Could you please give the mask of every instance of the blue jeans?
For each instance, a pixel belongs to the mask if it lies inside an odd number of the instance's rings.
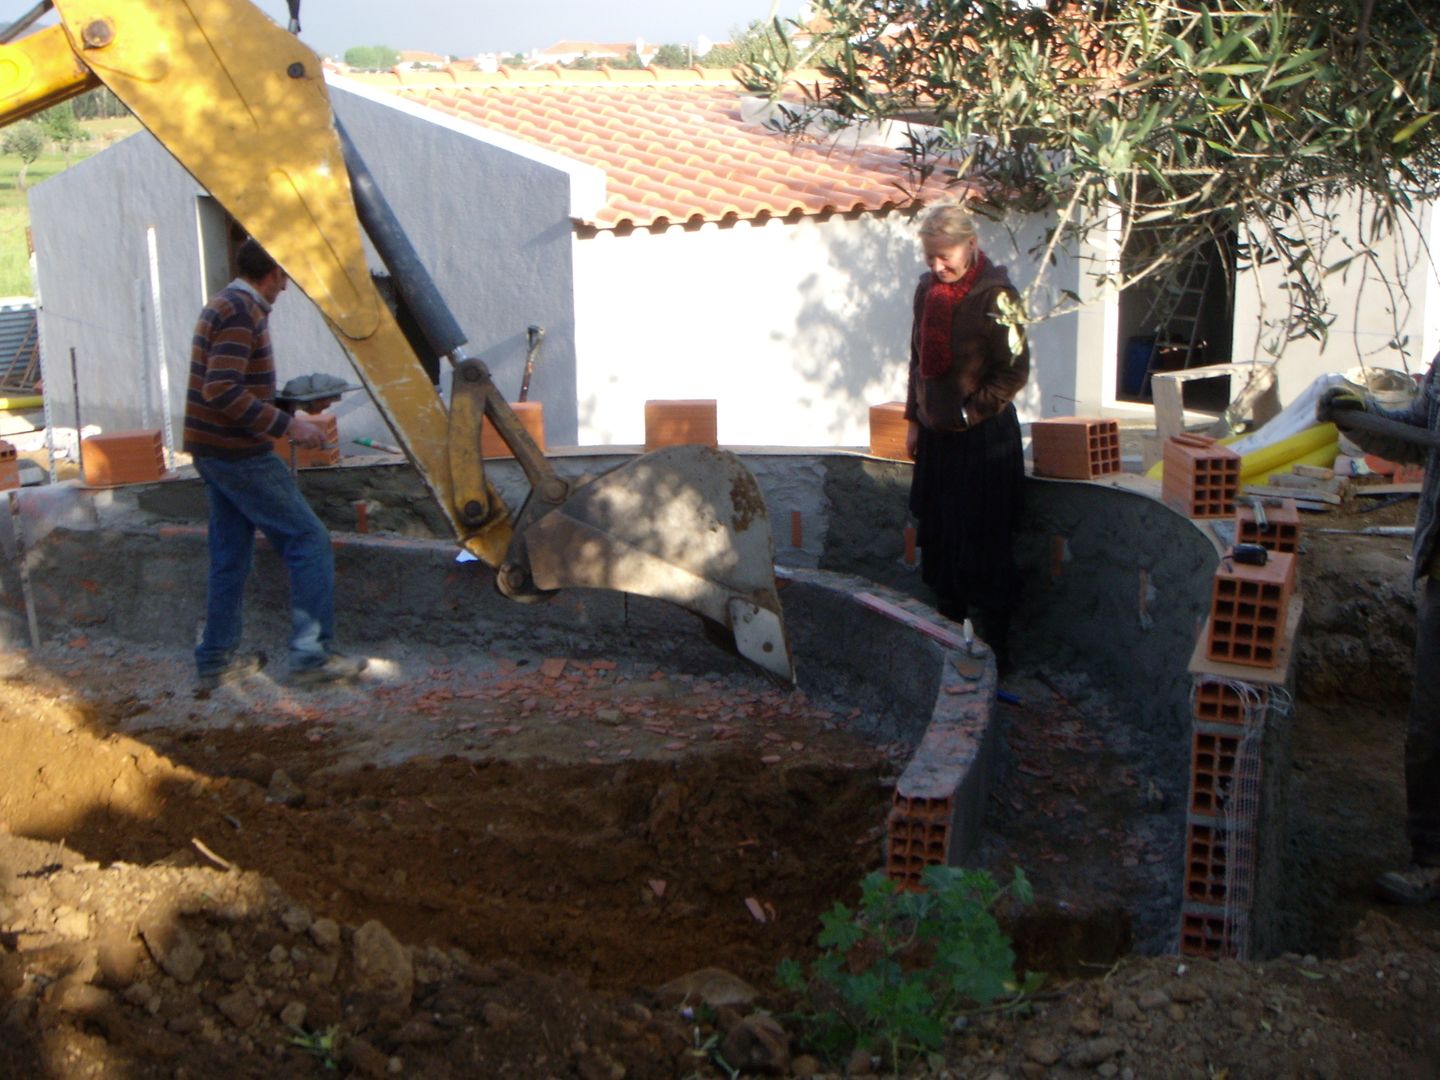
[[[290,670],[296,671],[325,662],[334,633],[334,563],[329,533],[302,495],[285,463],[274,453],[238,460],[196,457],[193,465],[205,483],[209,505],[209,570],[205,628],[194,655],[200,676],[222,671],[241,641],[244,587],[253,561],[255,528],[259,528],[283,559],[288,572],[292,611],[292,633],[289,644]]]

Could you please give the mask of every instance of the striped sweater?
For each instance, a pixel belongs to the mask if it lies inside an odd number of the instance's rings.
[[[193,336],[184,421],[183,449],[194,456],[242,459],[271,452],[274,440],[289,429],[291,417],[274,405],[276,378],[268,325],[270,306],[248,283],[237,279],[216,295],[200,314]]]

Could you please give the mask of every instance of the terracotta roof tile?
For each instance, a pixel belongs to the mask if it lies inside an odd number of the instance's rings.
[[[795,140],[741,119],[742,88],[728,72],[699,68],[681,71],[655,69],[580,71],[554,68],[544,71],[402,71],[351,78],[410,101],[513,136],[606,171],[608,201],[587,224],[602,229],[660,228],[670,224],[689,224],[864,211],[883,212],[912,204],[901,152],[872,147],[850,150]],[[947,194],[942,182],[932,179],[921,193],[927,203]]]

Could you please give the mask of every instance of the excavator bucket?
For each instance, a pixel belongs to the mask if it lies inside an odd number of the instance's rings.
[[[767,511],[755,478],[733,453],[702,446],[679,446],[653,451],[579,486],[559,505],[521,529],[534,586],[544,590],[578,587],[614,590],[661,599],[695,612],[714,627],[722,628],[740,654],[784,682],[793,682],[795,673],[775,585],[773,547]]]

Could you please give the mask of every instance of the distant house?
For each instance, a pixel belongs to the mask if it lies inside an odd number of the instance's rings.
[[[462,71],[451,69],[331,78],[333,104],[467,334],[469,353],[486,360],[507,395],[519,389],[531,324],[545,328],[529,395],[544,404],[550,445],[624,445],[642,443],[645,400],[716,398],[721,442],[732,445],[865,445],[869,406],[904,395],[911,292],[921,268],[914,236],[914,208],[947,195],[941,182],[908,191],[902,155],[886,146],[794,141],[766,127],[769,111],[721,71]],[[30,200],[43,296],[42,337],[52,356],[76,348],[86,423],[124,429],[161,416],[158,357],[166,358],[171,423],[178,423],[190,332],[203,297],[226,280],[226,214],[143,132],[34,187]],[[1035,377],[1019,403],[1026,418],[1099,409],[1107,324],[1103,308],[1043,324],[1034,333]],[[349,364],[316,312],[299,296],[286,295],[273,320],[282,372],[347,371]],[[986,236],[991,255],[1026,281],[1032,270],[1017,256],[1042,236],[1045,220],[1018,222],[1018,248],[999,226]],[[384,425],[369,403],[348,398],[339,408],[347,435],[385,438]],[[1084,290],[1078,270],[1062,255],[1054,287]],[[151,296],[152,265],[160,286],[159,341]],[[156,259],[148,258],[147,231],[154,228]]]
[[[639,58],[641,63],[649,65],[658,51],[658,46],[648,44],[641,38],[633,42],[619,43],[607,43],[572,40],[562,40],[542,49],[536,50],[529,55],[529,67],[544,67],[548,65],[566,65],[585,59],[609,65],[624,63],[633,51]]]
[[[395,66],[396,70],[417,70],[443,68],[450,64],[449,56],[422,51],[412,50],[398,50],[397,55],[397,62]]]

